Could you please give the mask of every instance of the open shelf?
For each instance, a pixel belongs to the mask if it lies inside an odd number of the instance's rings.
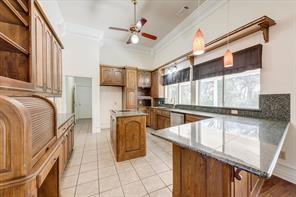
[[[8,37],[2,33],[0,31],[0,51],[7,51],[19,53],[22,53],[26,55],[29,55],[29,51],[24,48]]]
[[[0,5],[0,11],[3,12],[3,15],[6,16],[6,20],[8,19],[9,21],[3,21],[6,22],[10,22],[16,24],[23,25],[27,27],[28,27],[28,19],[25,19],[29,17],[25,14],[17,10],[12,4],[9,0],[1,0]]]

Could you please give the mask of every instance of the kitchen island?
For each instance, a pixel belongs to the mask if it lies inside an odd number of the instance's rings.
[[[196,122],[177,126],[155,131],[152,134],[173,143],[173,197],[195,196],[199,196],[203,197],[208,196],[232,196],[257,196],[265,179],[269,178],[272,174],[279,156],[284,140],[288,131],[289,123],[284,121],[274,121],[225,115],[219,115],[219,116]]]
[[[110,138],[113,151],[115,157],[118,162],[127,160],[147,155],[146,154],[146,114],[142,112],[138,111],[128,110],[111,110],[110,126],[111,130],[110,131]]]

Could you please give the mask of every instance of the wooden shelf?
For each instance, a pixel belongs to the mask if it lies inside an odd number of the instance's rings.
[[[0,31],[0,50],[5,51],[15,52],[18,53],[22,53],[26,55],[29,55],[29,51],[22,47],[12,40],[2,33]]]
[[[218,48],[224,46],[229,42],[229,43],[233,42],[257,32],[262,32],[265,43],[269,43],[269,27],[270,27],[276,24],[274,20],[266,16],[263,16],[259,18],[230,32],[225,34],[218,38],[213,40],[213,41],[206,43],[205,48],[205,52],[208,52]],[[192,65],[194,64],[194,56],[192,52],[192,51],[186,53],[181,56],[174,59],[161,66],[159,66],[156,70],[160,68],[164,68],[176,62],[184,60],[189,59]]]
[[[9,0],[2,0],[2,1],[13,15],[25,26],[28,27],[28,25],[29,25],[27,20],[26,20],[24,15],[19,12],[11,3]]]

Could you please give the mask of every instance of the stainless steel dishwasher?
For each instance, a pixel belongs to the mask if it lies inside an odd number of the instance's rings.
[[[170,114],[171,122],[170,120],[171,124],[169,125],[174,126],[175,126],[179,125],[184,124],[185,120],[184,122],[184,114],[180,113],[172,112]]]

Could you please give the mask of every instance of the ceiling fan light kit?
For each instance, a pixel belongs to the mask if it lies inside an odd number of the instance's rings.
[[[147,21],[148,20],[142,17],[137,21],[136,18],[136,6],[137,2],[136,0],[132,0],[132,2],[134,6],[134,24],[132,25],[130,25],[129,29],[114,27],[109,27],[109,29],[113,30],[129,32],[130,34],[127,42],[125,43],[130,44],[138,44],[140,40],[139,34],[141,36],[152,40],[156,40],[157,38],[157,36],[150,34],[142,32],[141,34],[141,31],[144,25],[145,25]]]

